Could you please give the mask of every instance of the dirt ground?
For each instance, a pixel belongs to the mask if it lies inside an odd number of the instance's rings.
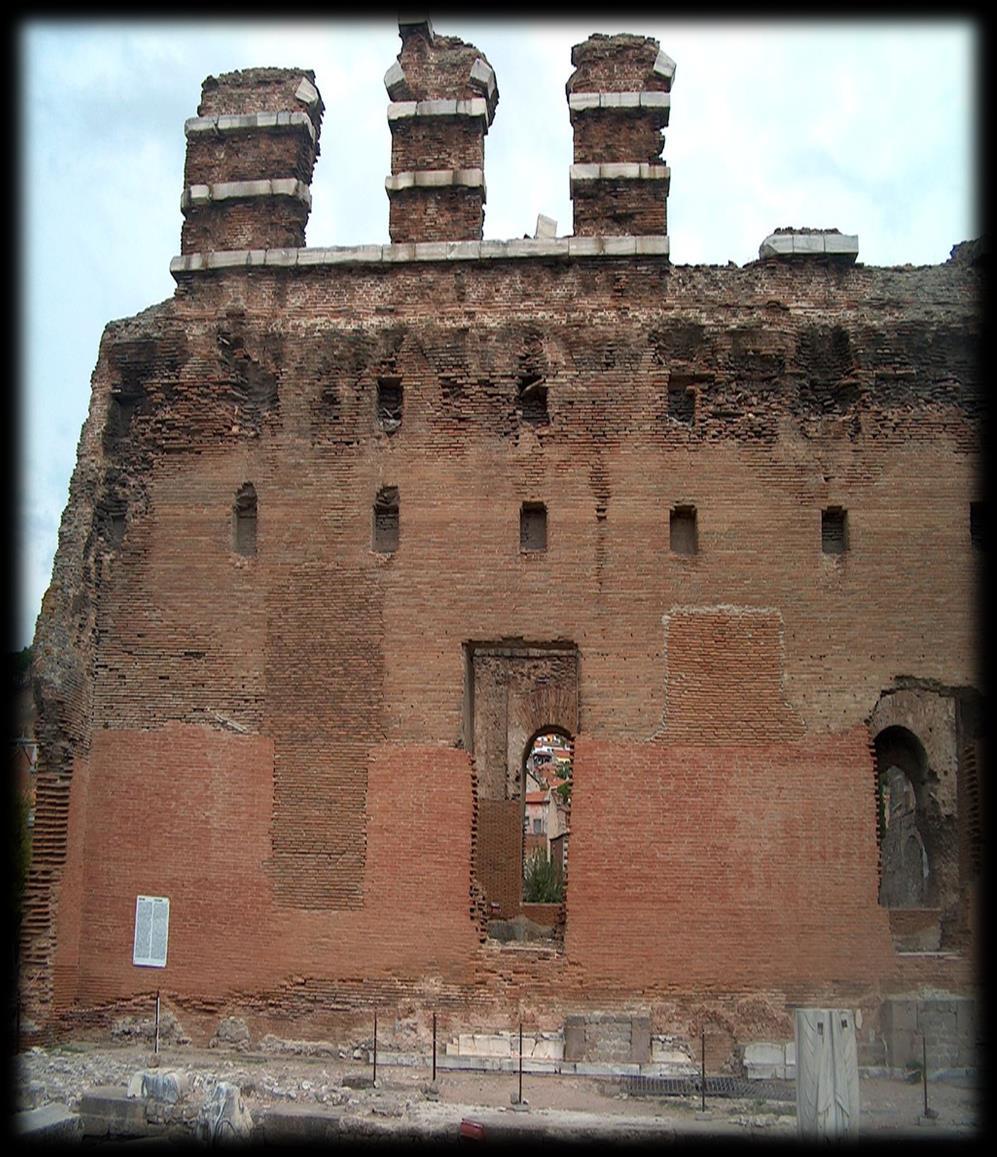
[[[75,1043],[29,1050],[16,1057],[16,1109],[27,1109],[58,1102],[76,1111],[83,1092],[98,1086],[126,1086],[134,1072],[152,1067],[190,1073],[193,1098],[202,1098],[220,1079],[239,1085],[245,1104],[257,1120],[269,1108],[284,1105],[337,1107],[352,1118],[374,1120],[382,1130],[409,1125],[453,1128],[455,1136],[463,1119],[481,1122],[485,1128],[527,1123],[557,1136],[594,1125],[609,1136],[630,1139],[696,1134],[703,1136],[737,1134],[790,1138],[797,1136],[795,1103],[762,1098],[707,1098],[705,1113],[700,1097],[628,1095],[619,1079],[524,1073],[519,1107],[519,1074],[439,1070],[433,1086],[431,1066],[378,1066],[376,1086],[370,1087],[371,1065],[337,1056],[288,1056],[176,1046],[164,1047],[157,1058],[147,1047]],[[968,1079],[930,1080],[927,1089],[929,1116],[924,1118],[924,1086],[899,1080],[863,1078],[860,1085],[860,1137],[970,1140],[981,1133],[982,1123],[975,1082]]]

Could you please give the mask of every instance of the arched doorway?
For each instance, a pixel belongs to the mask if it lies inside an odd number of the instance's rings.
[[[525,747],[522,764],[523,841],[522,863],[523,903],[527,905],[561,905],[566,891],[571,798],[573,779],[573,738],[569,732],[557,726],[545,726],[532,736]]]
[[[877,831],[880,865],[879,904],[890,909],[926,908],[933,905],[936,888],[932,870],[931,839],[927,823],[928,801],[928,762],[924,748],[917,736],[903,726],[893,725],[881,730],[875,738],[877,785]]]
[[[573,741],[579,726],[578,700],[579,658],[577,647],[569,642],[508,642],[465,644],[464,742],[472,755],[474,815],[471,894],[485,937],[502,940],[547,939],[559,945],[564,907],[558,902],[524,903],[524,845],[541,843],[531,837],[540,835],[550,863],[549,836],[556,862],[561,862],[563,891],[566,834],[549,828],[564,823],[556,796],[568,794],[569,788],[558,793],[539,816],[530,808],[529,836],[527,840],[526,764],[540,736],[560,737],[540,745],[550,748],[539,755],[564,758],[563,740]],[[534,832],[534,819],[544,819],[544,814],[551,816],[546,831]],[[531,777],[531,791],[548,791],[550,785],[543,786]],[[536,771],[548,760],[532,758],[531,771]]]

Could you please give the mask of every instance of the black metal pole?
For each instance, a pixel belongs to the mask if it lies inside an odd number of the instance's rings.
[[[523,1030],[522,1021],[520,1021],[519,1028],[519,1086],[518,1103],[523,1104],[522,1088],[523,1072]]]
[[[433,1030],[433,1045],[432,1068],[432,1081],[436,1081],[437,1040],[437,1017],[434,1011],[432,1020]]]
[[[375,1009],[374,1016],[373,1041],[373,1051],[372,1055],[373,1065],[373,1080],[376,1084],[377,1066],[377,1013]]]
[[[160,990],[157,989],[156,998],[155,1027],[155,1052],[158,1056],[160,1049],[160,1004],[161,1006]]]
[[[926,1057],[926,1040],[922,1033],[922,1070],[923,1086],[924,1108],[924,1114],[927,1118],[928,1114],[927,1070]]]
[[[705,1113],[705,1091],[706,1085],[705,1062],[705,1028],[701,1033],[701,1108]]]

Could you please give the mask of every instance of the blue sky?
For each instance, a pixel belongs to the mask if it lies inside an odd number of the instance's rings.
[[[475,43],[495,68],[501,100],[486,142],[486,239],[532,236],[539,212],[556,219],[558,236],[572,233],[568,178],[572,144],[564,86],[572,70],[570,48],[594,32],[653,35],[677,66],[663,156],[672,169],[668,216],[672,260],[677,264],[744,264],[756,258],[762,239],[779,226],[833,227],[859,236],[859,261],[878,266],[945,262],[953,245],[980,233],[977,161],[978,28],[967,19],[826,21],[665,21],[646,13],[605,19],[594,14],[580,21],[475,21],[452,15],[432,19],[436,31]],[[308,246],[388,242],[388,204],[383,182],[391,167],[383,77],[401,48],[396,21],[117,21],[109,19],[24,21],[19,27],[21,139],[21,474],[18,495],[20,598],[12,647],[28,644],[48,581],[103,327],[173,295],[169,261],[179,253],[185,119],[195,114],[205,76],[264,64],[313,70],[326,107],[307,235]]]

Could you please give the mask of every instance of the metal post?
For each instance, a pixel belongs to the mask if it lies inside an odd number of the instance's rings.
[[[433,1036],[432,1074],[433,1083],[436,1081],[437,1042],[437,1018],[435,1010],[432,1018]]]
[[[157,989],[156,998],[155,1027],[155,1054],[159,1055],[160,1047],[160,1009],[161,1005],[160,990]]]
[[[522,1021],[520,1021],[519,1028],[519,1086],[518,1103],[523,1104],[522,1088],[523,1072],[523,1030]]]
[[[926,1044],[925,1036],[922,1032],[922,1074],[923,1086],[924,1108],[924,1116],[929,1117],[927,1081]]]
[[[701,1108],[705,1113],[705,1091],[706,1085],[705,1062],[705,1027],[701,1032]]]
[[[377,1074],[377,1013],[375,1009],[374,1014],[373,1041],[373,1051],[372,1055],[373,1065],[373,1080],[376,1084]]]

